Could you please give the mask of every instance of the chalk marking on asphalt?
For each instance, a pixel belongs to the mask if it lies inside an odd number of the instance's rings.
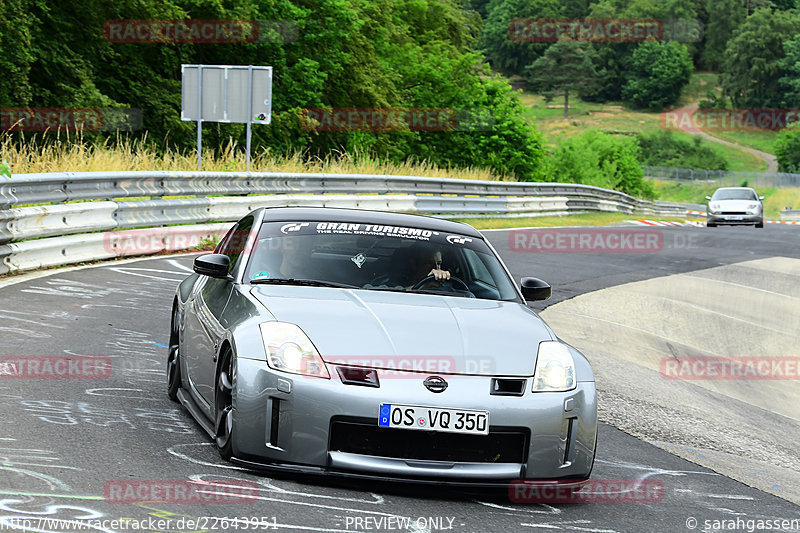
[[[303,497],[312,497],[316,498],[347,501],[353,503],[360,503],[372,505],[380,505],[386,502],[383,497],[374,493],[369,493],[374,499],[370,500],[366,500],[358,498],[351,498],[340,496],[333,496],[321,494],[310,494],[307,492],[298,492],[285,489],[273,485],[271,479],[257,479],[256,483],[269,491],[285,495],[293,495]],[[200,483],[208,483],[210,482],[202,478],[206,476],[221,476],[218,474],[195,474],[188,477],[191,480]],[[218,482],[214,482],[215,486],[227,488],[240,488],[242,485],[225,485]],[[249,481],[243,478],[227,478],[236,481]]]
[[[194,273],[193,269],[190,268],[178,262],[177,260],[173,259],[169,259],[165,261],[174,267],[179,268],[177,269],[183,270],[189,273]]]
[[[521,508],[517,507],[506,506],[489,502],[475,500],[475,503],[491,508],[506,511],[511,511],[517,513],[521,512],[531,514],[543,514],[558,515],[562,512],[560,509],[547,504],[536,504],[546,509],[545,510],[535,509],[528,507]]]

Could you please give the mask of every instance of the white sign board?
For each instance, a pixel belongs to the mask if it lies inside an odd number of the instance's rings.
[[[209,122],[270,124],[271,120],[272,66],[194,65],[183,64],[182,69],[182,95],[181,120]]]

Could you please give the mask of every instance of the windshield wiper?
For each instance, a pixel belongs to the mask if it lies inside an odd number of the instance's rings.
[[[463,291],[449,291],[434,289],[419,288],[415,289],[411,288],[406,290],[406,292],[437,295],[465,297],[468,298],[474,298],[475,296],[471,293]]]
[[[280,278],[263,278],[263,279],[250,280],[250,284],[279,284],[303,286],[330,287],[337,288],[347,288],[356,289],[361,287],[353,285],[341,283],[320,280],[308,279]]]

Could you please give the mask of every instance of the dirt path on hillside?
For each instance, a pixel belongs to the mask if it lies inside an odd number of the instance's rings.
[[[717,138],[696,127],[693,124],[688,126],[681,126],[681,131],[695,135],[698,135],[712,142],[726,145],[743,150],[766,162],[768,166],[766,173],[778,173],[778,165],[776,157],[772,154],[767,153],[753,148]],[[691,115],[698,109],[698,103],[695,102],[685,107],[673,110],[676,113],[685,113]]]

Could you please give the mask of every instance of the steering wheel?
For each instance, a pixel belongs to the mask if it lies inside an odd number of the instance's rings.
[[[468,286],[464,281],[457,277],[451,275],[450,280],[443,280],[439,283],[446,283],[450,282],[454,290],[457,290],[470,293],[471,295],[471,291]],[[429,275],[424,278],[412,286],[412,290],[419,289],[426,284],[432,281],[436,281],[436,280],[434,275]],[[463,289],[455,286],[460,285]]]

